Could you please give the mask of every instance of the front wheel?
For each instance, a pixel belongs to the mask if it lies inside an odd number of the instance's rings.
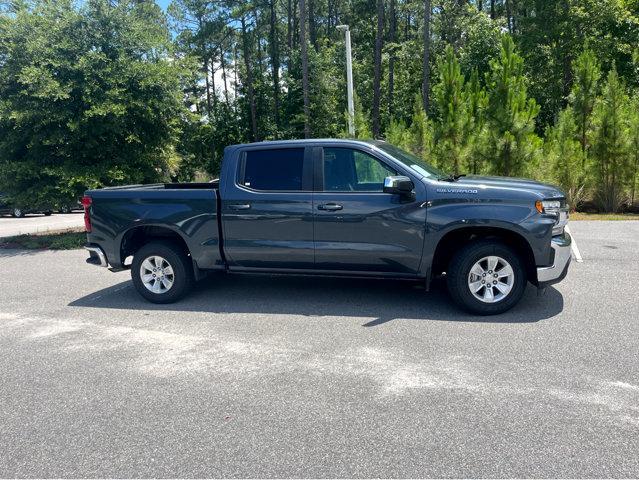
[[[25,215],[23,210],[19,208],[14,208],[12,212],[12,215],[16,218],[21,218]]]
[[[139,294],[151,302],[162,304],[175,302],[183,297],[189,291],[193,282],[193,271],[189,256],[185,254],[179,246],[166,242],[153,242],[144,246],[135,253],[131,268],[131,274],[134,285]]]
[[[480,315],[492,315],[502,313],[508,310],[518,303],[524,292],[527,281],[525,270],[517,253],[504,244],[487,241],[480,241],[468,245],[460,250],[452,259],[447,274],[448,289],[453,300],[467,311]]]

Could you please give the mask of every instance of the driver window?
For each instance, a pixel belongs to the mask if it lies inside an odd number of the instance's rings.
[[[382,192],[384,180],[387,176],[396,175],[396,172],[374,157],[364,152],[348,148],[324,148],[323,168],[324,180],[324,191],[343,192]]]

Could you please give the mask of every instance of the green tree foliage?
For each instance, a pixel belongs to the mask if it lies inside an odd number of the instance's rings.
[[[608,75],[602,90],[602,94],[595,107],[593,140],[591,160],[593,165],[594,183],[594,198],[601,208],[608,212],[617,211],[625,199],[626,188],[630,183],[632,170],[629,152],[629,143],[628,132],[629,128],[627,115],[629,99],[625,91],[625,87],[619,77],[614,64]]]
[[[541,141],[535,133],[535,119],[540,109],[535,100],[527,96],[526,78],[523,73],[523,59],[516,53],[514,42],[510,36],[505,35],[502,40],[502,48],[499,58],[491,61],[491,70],[487,76],[488,107],[486,112],[487,118],[487,126],[484,130],[486,137],[486,157],[490,164],[489,169],[495,173],[508,176],[527,175],[534,174],[535,162],[540,147]]]
[[[546,140],[546,152],[545,160],[552,171],[544,175],[546,179],[556,181],[566,194],[569,205],[574,209],[582,200],[585,192],[585,169],[582,161],[584,157],[579,139],[579,126],[572,107],[568,107],[560,113],[557,124],[549,129]]]
[[[443,0],[424,2],[413,0],[215,0],[173,0],[165,13],[151,0],[0,0],[0,188],[10,189],[31,205],[78,195],[85,187],[171,178],[185,180],[217,176],[225,145],[256,140],[303,138],[308,132],[317,137],[346,136],[346,90],[344,35],[334,27],[348,23],[352,35],[357,138],[371,138],[372,131],[453,173],[525,175],[562,184],[574,204],[601,194],[602,165],[617,171],[616,202],[599,201],[605,209],[634,196],[633,170],[605,159],[613,144],[608,125],[612,116],[601,83],[613,66],[630,99],[636,98],[639,87],[639,13],[637,0]],[[616,148],[634,166],[634,111],[627,101]]]
[[[591,119],[598,92],[599,82],[601,75],[600,67],[593,51],[586,47],[582,53],[578,56],[574,64],[574,71],[573,73],[574,81],[569,101],[574,111],[575,120],[578,126],[578,135],[582,153],[582,164],[585,165],[589,143],[588,135],[591,128]]]
[[[147,182],[169,177],[177,171],[179,158],[174,149],[182,107],[180,88],[181,71],[178,63],[169,61],[169,34],[159,7],[149,2],[115,3],[104,0],[92,0],[78,6],[69,0],[15,4],[13,14],[2,16],[0,26],[0,188],[8,192],[18,204],[52,206],[67,204],[86,188],[128,182]]]
[[[630,106],[628,111],[629,131],[629,146],[631,163],[630,186],[630,205],[634,205],[637,198],[637,188],[639,180],[639,95],[635,95]]]
[[[465,122],[464,122],[467,135],[466,141],[467,143],[466,155],[467,171],[473,174],[478,174],[482,170],[484,161],[484,140],[487,136],[485,131],[486,127],[486,115],[489,99],[488,95],[484,87],[480,83],[478,70],[475,68],[472,72],[471,76],[465,87],[465,96],[467,103]]]
[[[437,143],[437,157],[441,167],[456,174],[460,173],[463,154],[467,138],[465,120],[468,103],[464,95],[464,86],[465,80],[462,74],[458,60],[453,50],[452,46],[448,46],[443,56],[438,63],[439,81],[434,87],[434,96],[437,106],[439,117],[436,124],[435,139]]]

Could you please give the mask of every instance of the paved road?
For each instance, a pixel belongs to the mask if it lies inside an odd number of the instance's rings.
[[[209,279],[181,304],[155,307],[137,298],[126,273],[113,274],[84,264],[83,252],[33,253],[0,251],[0,477],[136,477],[238,477],[351,477],[638,477],[639,465],[639,222],[576,222],[572,225],[585,261],[574,265],[566,281],[539,298],[531,287],[519,307],[499,317],[480,318],[458,313],[441,288],[429,293],[402,282],[234,276]]]
[[[0,238],[25,234],[29,234],[60,230],[84,226],[84,220],[81,212],[74,212],[69,214],[54,214],[50,216],[46,216],[39,214],[29,215],[22,218],[15,218],[8,216],[0,216]]]

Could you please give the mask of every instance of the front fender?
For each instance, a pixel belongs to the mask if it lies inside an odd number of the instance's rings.
[[[508,231],[522,237],[530,247],[537,265],[547,265],[550,259],[550,243],[554,221],[539,214],[534,207],[534,203],[530,202],[507,203],[503,202],[487,201],[480,199],[441,199],[431,201],[428,211],[426,224],[427,238],[422,265],[422,269],[425,275],[432,266],[435,252],[442,239],[449,233],[463,229],[496,229]]]

